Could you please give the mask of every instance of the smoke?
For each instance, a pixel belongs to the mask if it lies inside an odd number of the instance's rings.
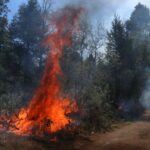
[[[146,84],[145,88],[140,99],[140,101],[144,108],[149,109],[150,109],[150,79],[149,79]]]
[[[91,18],[95,17],[99,17],[103,19],[103,18],[112,16],[120,6],[122,3],[122,1],[120,0],[110,0],[112,1],[108,0],[78,0],[74,1],[66,0],[61,0],[61,2],[57,4],[57,1],[55,4],[59,7],[63,7],[67,5],[67,6],[70,5],[78,6],[82,7],[86,9],[88,14],[86,14],[93,17]]]
[[[121,5],[120,0],[110,0],[112,1],[108,0],[103,1],[105,0],[78,0],[74,1],[66,0],[62,0],[62,6],[67,5],[72,5],[81,6],[87,8],[90,12],[94,12],[103,11],[105,9],[111,8],[115,7],[114,8],[118,5],[119,5],[119,2]]]
[[[80,6],[86,9],[87,11],[86,16],[93,22],[98,20],[104,23],[106,28],[109,29],[110,29],[111,23],[114,17],[114,15],[119,15],[120,18],[125,21],[125,20],[129,19],[130,16],[132,11],[133,11],[135,6],[139,3],[139,0],[102,0],[66,0],[62,0],[56,1],[58,0],[52,0],[55,5],[55,8],[61,8],[67,5],[67,6],[70,5]],[[149,6],[150,2],[147,0],[140,0],[141,3],[145,5]]]

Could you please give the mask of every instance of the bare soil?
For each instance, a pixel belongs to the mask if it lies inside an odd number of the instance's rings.
[[[69,140],[60,142],[44,142],[27,138],[14,135],[3,132],[0,133],[0,150],[150,150],[150,111],[146,111],[145,113],[138,121],[132,122],[117,126],[113,131],[105,133],[97,133],[90,136],[81,136],[77,138],[77,139],[73,141]]]

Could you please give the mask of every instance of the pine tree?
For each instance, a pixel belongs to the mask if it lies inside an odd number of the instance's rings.
[[[8,10],[7,4],[8,0],[0,0],[0,84],[1,82],[0,87],[0,93],[4,92],[5,90],[7,79],[7,74],[8,70],[5,68],[6,64],[5,61],[6,63],[6,57],[9,46],[9,41],[8,26],[7,14]]]
[[[111,91],[111,99],[113,100],[115,107],[118,107],[120,102],[125,100],[129,100],[132,99],[134,94],[130,92],[134,88],[132,84],[134,79],[138,78],[136,76],[136,68],[137,66],[135,65],[136,61],[136,54],[133,48],[133,43],[129,36],[128,32],[126,30],[125,26],[120,19],[116,17],[113,22],[112,24],[112,28],[110,32],[108,34],[107,51],[106,58],[108,62],[109,74],[109,80],[108,80]]]
[[[37,0],[29,0],[27,4],[24,4],[20,7],[18,12],[14,17],[11,23],[10,28],[11,37],[14,44],[18,48],[19,44],[22,48],[22,56],[19,58],[21,59],[22,71],[24,74],[24,78],[26,83],[30,83],[35,80],[36,82],[36,78],[33,79],[34,74],[37,74],[36,77],[38,77],[38,73],[37,72],[43,64],[44,63],[40,63],[43,61],[43,54],[45,53],[44,49],[41,45],[43,39],[46,31],[43,31],[43,19],[40,6]]]
[[[0,50],[2,50],[4,46],[7,41],[8,37],[8,32],[7,27],[8,23],[7,16],[8,9],[7,4],[8,0],[0,0]]]
[[[127,26],[128,31],[130,31],[130,33],[134,34],[138,34],[138,35],[141,40],[141,35],[143,39],[143,36],[149,36],[150,28],[150,12],[149,8],[148,8],[142,4],[140,3],[139,3],[135,6],[135,10],[132,13],[130,18],[127,22],[126,24]]]

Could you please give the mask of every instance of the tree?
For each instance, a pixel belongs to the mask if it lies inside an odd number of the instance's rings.
[[[98,55],[100,51],[105,44],[106,38],[106,31],[103,25],[100,21],[97,21],[95,24],[90,26],[88,37],[88,45],[89,53],[93,55],[95,60],[95,63],[97,63],[98,57]]]
[[[81,96],[79,103],[80,109],[82,110],[83,114],[81,117],[83,119],[85,127],[87,127],[89,131],[90,130],[94,131],[97,130],[101,130],[110,127],[111,123],[112,120],[114,115],[113,110],[112,100],[110,88],[109,83],[110,77],[108,73],[109,73],[108,66],[105,60],[99,58],[98,62],[97,63],[97,67],[96,72],[92,78],[92,82],[88,82],[88,84],[86,88],[86,90]],[[91,67],[89,71],[93,71]],[[91,55],[90,57],[87,59],[91,59]]]
[[[47,29],[49,26],[50,17],[52,12],[52,0],[42,0],[41,7],[41,11],[43,18],[43,30],[46,31],[47,31]]]
[[[73,40],[72,47],[64,50],[64,53],[62,61],[63,70],[64,70],[66,77],[65,87],[71,91],[68,93],[74,93],[76,98],[76,99],[80,99],[80,96],[85,92],[92,81],[94,76],[96,72],[96,67],[100,49],[102,46],[104,42],[103,38],[104,33],[104,29],[100,23],[98,23],[94,25],[89,24],[88,20],[84,15],[81,20],[80,23],[79,31],[73,35]]]
[[[35,48],[41,39],[43,35],[42,30],[42,18],[39,4],[38,4],[37,0],[29,0],[27,5],[23,4],[20,8],[18,14],[14,17],[12,22],[10,28],[12,35],[13,39],[15,40],[19,40],[24,44],[25,48],[30,49],[32,48],[33,49]]]
[[[132,38],[133,44],[132,44],[133,46],[135,59],[136,69],[137,79],[136,84],[138,84],[139,85],[135,86],[135,89],[134,94],[136,90],[139,94],[138,96],[140,95],[144,87],[144,85],[146,81],[150,77],[146,76],[149,74],[149,69],[147,69],[150,65],[149,59],[150,57],[150,53],[149,49],[150,45],[149,43],[150,39],[150,9],[140,3],[136,5],[135,10],[131,13],[131,17],[130,18],[126,23],[127,33],[128,31],[131,38]]]
[[[131,35],[138,34],[139,37],[137,37],[141,39],[141,35],[143,39],[143,36],[147,36],[145,37],[149,36],[150,28],[150,10],[145,6],[140,3],[139,3],[135,6],[135,10],[132,13],[130,19],[126,22],[127,28],[127,30],[131,32],[133,34]]]
[[[29,0],[27,4],[24,4],[20,7],[18,12],[14,17],[11,23],[10,28],[11,37],[14,44],[12,45],[22,45],[22,55],[24,55],[20,58],[22,59],[21,63],[22,67],[22,71],[24,72],[25,82],[31,83],[32,80],[33,82],[36,78],[33,79],[34,73],[37,74],[39,74],[37,72],[42,65],[43,55],[45,53],[44,49],[41,44],[46,32],[45,28],[43,28],[43,18],[40,6],[37,0]]]
[[[110,77],[108,81],[109,81],[109,85],[111,90],[111,98],[114,103],[114,105],[117,109],[120,104],[121,101],[127,100],[131,99],[131,95],[129,94],[132,86],[131,86],[133,78],[134,78],[134,56],[135,58],[134,53],[132,47],[132,41],[129,39],[128,34],[125,29],[125,27],[121,20],[117,17],[116,16],[114,20],[112,23],[112,28],[110,32],[108,32],[107,52],[106,56],[107,62],[108,60],[109,73]]]
[[[0,39],[0,50],[2,50],[4,46],[7,41],[8,37],[8,32],[7,27],[8,23],[7,18],[8,7],[7,6],[8,0],[1,0],[0,3],[0,36],[1,34]]]
[[[9,46],[9,40],[8,27],[8,23],[7,16],[8,8],[7,6],[8,0],[1,0],[0,3],[0,83],[1,81],[0,88],[0,93],[5,91],[5,89],[7,81],[8,78],[6,78],[7,76],[8,71],[5,67],[6,65],[5,61],[6,63],[6,57]]]
[[[142,61],[145,56],[145,53],[141,54],[144,44],[141,48],[140,46],[140,52],[138,47],[134,45],[134,43],[133,38],[130,38],[129,35],[128,30],[126,30],[125,26],[120,19],[116,18],[115,18],[112,24],[112,28],[110,32],[108,32],[107,52],[106,57],[106,58],[108,62],[108,72],[109,76],[108,80],[110,92],[110,100],[112,100],[114,108],[118,109],[120,106],[124,105],[124,104],[129,106],[128,112],[132,111],[132,116],[134,113],[138,113],[137,109],[141,108],[139,101],[140,95],[142,91],[145,80],[145,73],[143,63]]]

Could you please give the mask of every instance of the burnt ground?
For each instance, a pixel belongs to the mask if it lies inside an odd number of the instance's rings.
[[[150,111],[146,111],[142,118],[137,121],[124,124],[118,126],[112,131],[105,133],[101,134],[99,133],[89,136],[80,136],[75,140],[74,141],[68,140],[60,142],[47,142],[35,139],[31,139],[10,134],[2,132],[0,134],[0,150],[150,150]]]

